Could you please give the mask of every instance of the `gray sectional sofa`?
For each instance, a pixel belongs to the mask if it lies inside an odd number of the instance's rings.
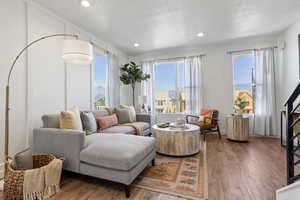
[[[45,115],[42,117],[43,123],[43,128],[34,129],[33,134],[33,149],[34,153],[49,153],[59,157],[63,157],[65,160],[63,168],[66,170],[124,184],[127,198],[130,194],[130,185],[141,172],[152,162],[153,166],[156,153],[155,148],[155,139],[151,137],[136,136],[134,128],[126,126],[117,126],[102,130],[101,133],[97,133],[89,135],[82,131],[59,129],[59,115]],[[137,115],[138,122],[134,122],[141,127],[144,135],[150,135],[151,117],[144,113],[143,115]],[[109,115],[105,110],[92,112],[95,117]]]

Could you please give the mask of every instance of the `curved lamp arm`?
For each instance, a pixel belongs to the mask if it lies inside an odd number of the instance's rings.
[[[63,36],[69,37],[73,37],[78,39],[78,35],[72,34],[53,34],[55,35],[50,35],[42,37],[36,40],[31,42],[22,49],[14,60],[11,67],[10,68],[8,77],[7,81],[7,85],[9,85],[9,83],[11,76],[13,70],[16,63],[19,58],[23,53],[24,51],[34,44],[42,40],[52,37],[65,37]]]
[[[72,34],[53,34],[55,35],[51,35],[45,36],[31,42],[22,49],[14,60],[11,67],[10,68],[7,81],[6,92],[6,101],[5,120],[5,149],[4,154],[6,162],[8,159],[9,138],[9,86],[11,75],[13,71],[15,65],[20,56],[22,55],[24,51],[34,44],[42,40],[53,37],[73,37],[77,39],[78,39],[78,35]]]

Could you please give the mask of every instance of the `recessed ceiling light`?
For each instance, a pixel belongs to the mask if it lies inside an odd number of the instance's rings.
[[[84,7],[90,7],[90,4],[88,0],[81,0],[81,5]]]
[[[203,34],[205,33],[201,32],[196,35],[199,37],[203,37],[205,35]]]
[[[140,45],[138,43],[134,43],[134,46],[137,47]]]

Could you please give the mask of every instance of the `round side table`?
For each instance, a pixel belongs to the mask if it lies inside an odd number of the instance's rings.
[[[200,128],[197,126],[191,124],[187,124],[185,125],[189,128],[181,130],[180,129],[164,128],[160,128],[156,125],[153,126],[152,129],[153,136],[156,138],[156,151],[159,153],[172,156],[187,156],[195,154],[199,152],[200,150]]]
[[[226,117],[226,129],[227,139],[234,141],[243,142],[247,142],[249,137],[249,119],[250,118],[246,117],[230,116],[232,115]]]

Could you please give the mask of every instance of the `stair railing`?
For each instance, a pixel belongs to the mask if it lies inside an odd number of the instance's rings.
[[[298,137],[300,137],[300,131],[296,132],[294,130],[295,125],[300,121],[300,116],[298,112],[297,114],[297,111],[300,105],[299,101],[295,107],[294,105],[296,104],[296,100],[300,94],[300,83],[299,83],[285,104],[286,110],[286,148],[287,170],[287,183],[290,184],[294,183],[296,180],[300,179],[300,172],[299,174],[295,174],[295,166],[297,166],[300,162],[300,154],[296,151],[300,150],[300,146],[299,144]]]

